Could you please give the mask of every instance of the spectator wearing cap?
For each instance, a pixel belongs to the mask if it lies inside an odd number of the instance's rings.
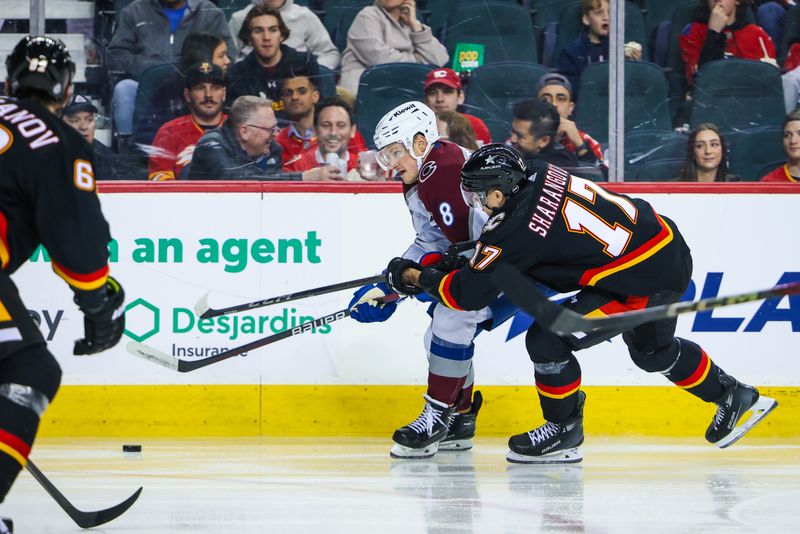
[[[315,133],[318,145],[303,152],[284,165],[284,171],[290,171],[301,172],[324,166],[330,166],[330,174],[329,179],[345,179],[349,181],[362,181],[358,166],[358,154],[350,151],[350,144],[355,139],[357,132],[351,107],[340,97],[336,96],[324,100],[318,107],[315,119]]]
[[[560,119],[557,134],[557,140],[568,150],[576,154],[580,165],[604,166],[601,145],[587,133],[579,130],[575,122],[570,119],[575,106],[572,96],[572,86],[569,80],[564,75],[556,73],[548,73],[541,78],[538,83],[537,96],[551,104],[557,109]]]
[[[553,105],[539,98],[533,98],[516,102],[512,107],[513,119],[509,142],[512,146],[521,152],[526,163],[535,160],[544,161],[551,164],[566,168],[573,168],[578,166],[577,156],[562,146],[557,140],[560,121],[559,113]]]
[[[207,131],[219,127],[227,117],[223,110],[226,94],[225,76],[221,67],[213,63],[204,62],[193,65],[188,69],[183,96],[189,109],[189,113],[168,122],[161,126],[154,139],[148,166],[148,180],[163,181],[179,178],[182,170],[191,162],[196,143]]]
[[[291,33],[279,11],[265,4],[257,4],[247,13],[237,37],[253,48],[252,52],[231,67],[228,74],[228,100],[232,102],[242,95],[254,95],[263,97],[276,104],[276,110],[281,110],[280,87],[282,80],[292,77],[296,73],[303,73],[314,81],[319,75],[319,67],[315,56],[307,51],[301,52],[284,44]]]
[[[197,143],[188,173],[191,180],[275,180],[283,181],[300,180],[330,180],[332,170],[328,167],[320,167],[303,172],[282,172],[282,150],[274,138],[278,128],[272,102],[259,96],[243,95],[235,100],[230,110],[228,118],[222,126],[206,133]]]
[[[116,180],[133,178],[127,172],[126,166],[122,165],[119,157],[108,147],[95,138],[96,120],[98,109],[90,100],[76,93],[62,111],[62,120],[80,133],[92,147],[94,154],[94,171],[97,180]]]
[[[340,53],[334,44],[320,19],[312,10],[305,6],[296,4],[293,0],[251,0],[251,4],[232,14],[229,24],[232,35],[237,36],[242,26],[243,20],[255,4],[264,4],[278,10],[290,31],[289,35],[284,44],[301,52],[308,51],[315,55],[319,64],[333,70],[338,70],[340,59]],[[237,42],[240,46],[240,54],[243,58],[252,51],[252,47],[244,45],[242,41],[237,38]]]
[[[430,27],[421,23],[417,18],[415,1],[407,0],[376,0],[374,5],[365,7],[358,13],[348,31],[346,48],[342,56],[341,73],[341,86],[356,96],[361,73],[367,68],[378,64],[408,62],[444,66],[449,58],[447,50],[433,35]]]
[[[437,113],[447,111],[458,112],[457,108],[463,104],[465,97],[460,76],[453,70],[449,68],[432,69],[427,75],[424,84],[425,103]],[[480,118],[464,113],[460,113],[470,122],[479,146],[491,143],[491,136],[488,128]]]

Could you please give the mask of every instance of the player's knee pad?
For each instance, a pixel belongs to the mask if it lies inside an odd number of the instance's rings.
[[[674,364],[680,353],[680,343],[677,338],[672,338],[666,345],[660,346],[638,346],[630,333],[624,333],[623,339],[628,347],[631,358],[637,367],[647,372],[662,372],[668,369]]]
[[[568,340],[542,328],[538,324],[534,324],[528,331],[526,335],[526,347],[531,360],[536,364],[545,364],[555,362],[566,362],[573,352]]]

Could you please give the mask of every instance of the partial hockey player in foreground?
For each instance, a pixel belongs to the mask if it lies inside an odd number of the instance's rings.
[[[383,117],[376,127],[374,139],[379,152],[378,161],[384,169],[396,175],[403,180],[405,197],[416,233],[416,239],[402,256],[415,262],[434,263],[454,269],[459,265],[458,257],[441,255],[453,244],[476,239],[486,220],[486,215],[480,207],[464,205],[460,189],[460,171],[469,153],[457,144],[440,140],[434,112],[421,102],[408,102],[392,110]],[[432,321],[423,339],[429,362],[428,387],[423,412],[416,420],[396,431],[391,456],[397,458],[424,458],[432,456],[440,449],[471,449],[477,416],[482,400],[478,390],[473,394],[474,374],[472,360],[474,349],[473,339],[481,329],[491,329],[510,317],[517,310],[505,299],[489,299],[484,305],[470,312],[460,311],[434,302],[429,311]],[[375,300],[392,292],[385,283],[364,286],[356,292],[351,303],[351,317],[360,322],[386,321],[396,309],[397,303],[380,304]]]
[[[645,201],[611,193],[587,180],[568,175],[563,169],[542,163],[527,170],[518,152],[509,146],[493,144],[482,147],[471,156],[462,169],[461,178],[467,203],[480,202],[491,214],[468,266],[452,271],[423,267],[403,258],[393,259],[388,268],[388,284],[399,293],[413,293],[421,288],[442,304],[457,310],[480,309],[498,295],[490,274],[499,266],[509,264],[527,276],[560,292],[579,291],[562,305],[586,317],[599,317],[678,301],[689,284],[692,268],[691,253],[674,223],[657,212]],[[507,460],[519,463],[578,462],[582,460],[584,392],[580,390],[581,370],[573,351],[587,348],[622,333],[634,364],[648,372],[660,372],[671,382],[703,400],[717,405],[716,413],[704,437],[721,448],[729,446],[778,405],[774,399],[761,396],[755,388],[737,381],[717,366],[700,346],[689,340],[675,337],[676,317],[642,324],[626,332],[603,330],[560,336],[535,323],[527,332],[526,345],[534,365],[536,385],[546,424],[510,438]]]
[[[26,308],[10,275],[26,261],[41,243],[51,255],[53,270],[73,289],[75,302],[84,316],[85,338],[75,342],[74,355],[89,355],[108,349],[118,342],[124,330],[124,293],[119,283],[109,276],[107,245],[111,237],[95,189],[91,148],[79,133],[56,116],[71,95],[75,67],[64,44],[56,39],[41,36],[24,38],[7,58],[6,92],[12,97],[0,97],[0,258],[2,269],[0,273],[0,503],[4,499],[20,470],[25,466],[42,416],[60,386],[61,370]],[[7,522],[0,522],[0,533],[10,532]]]

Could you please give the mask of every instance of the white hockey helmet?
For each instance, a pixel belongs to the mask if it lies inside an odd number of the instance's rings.
[[[384,148],[396,142],[402,143],[411,155],[421,163],[427,153],[440,136],[438,131],[435,112],[421,101],[411,101],[400,105],[390,111],[380,120],[375,129],[374,142],[376,147],[379,152]],[[423,134],[428,144],[425,153],[420,156],[415,156],[412,147],[414,136],[418,133]]]

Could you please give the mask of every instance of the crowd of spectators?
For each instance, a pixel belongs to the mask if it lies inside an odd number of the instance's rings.
[[[361,111],[356,105],[360,76],[369,67],[390,63],[413,63],[430,66],[422,85],[407,98],[422,100],[436,112],[441,136],[472,150],[491,142],[507,142],[521,151],[527,159],[540,159],[574,169],[595,169],[588,175],[597,180],[607,179],[606,147],[579,125],[575,113],[584,69],[609,60],[610,0],[574,0],[582,28],[556,52],[534,90],[508,105],[507,132],[499,134],[492,112],[469,105],[470,76],[445,44],[445,30],[433,24],[437,14],[424,8],[450,9],[439,3],[409,0],[377,0],[360,8],[336,40],[326,27],[325,1],[254,0],[237,11],[220,9],[219,0],[133,0],[116,14],[113,33],[103,56],[112,84],[108,101],[99,95],[77,95],[65,110],[63,119],[80,131],[96,149],[98,179],[148,178],[153,181],[184,179],[353,180],[385,179],[374,167],[374,154],[358,128]],[[688,120],[697,80],[707,63],[732,57],[761,62],[781,70],[786,119],[782,130],[787,163],[763,176],[766,181],[797,181],[800,166],[800,141],[798,107],[800,96],[800,38],[783,35],[793,0],[697,0],[690,24],[675,32],[687,90],[670,98],[677,101],[671,127],[686,134],[685,162],[675,180],[706,182],[753,180],[759,176],[737,176],[730,171],[730,154],[737,146],[726,143],[726,125],[702,124],[691,127]],[[659,44],[655,32],[648,42],[625,41],[624,54],[629,61],[653,61]],[[102,100],[111,114],[114,150],[95,139],[97,104]],[[519,2],[536,12],[537,1]],[[753,124],[777,130],[779,124]],[[540,47],[548,35],[538,34]],[[646,8],[645,0],[633,1]]]

